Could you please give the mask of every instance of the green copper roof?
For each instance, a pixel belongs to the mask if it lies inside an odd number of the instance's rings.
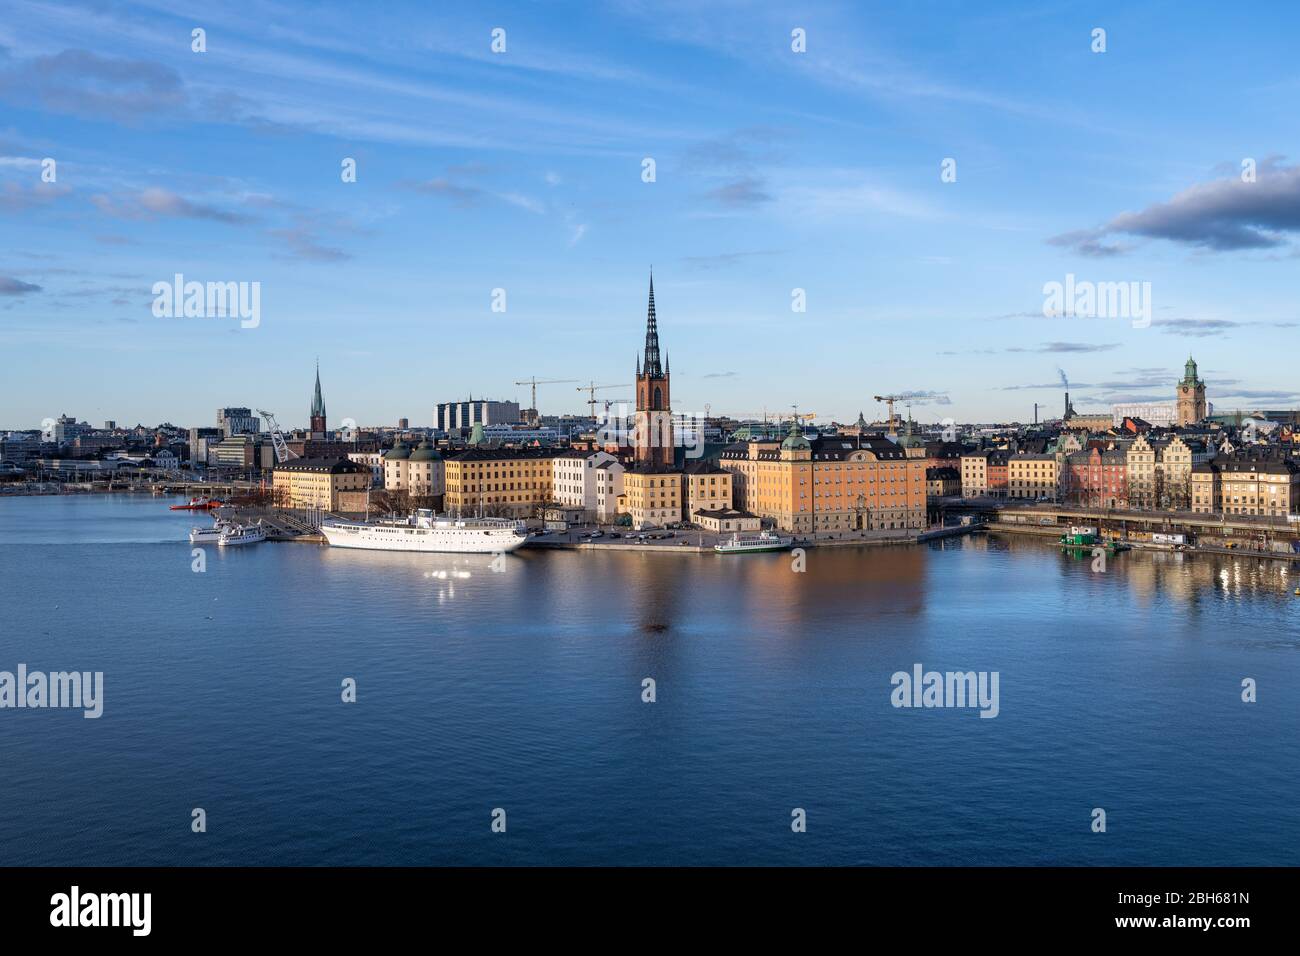
[[[428,439],[424,439],[419,445],[415,451],[411,453],[409,457],[411,461],[432,461],[441,460],[441,456],[432,445]]]
[[[811,448],[810,444],[803,435],[797,423],[792,421],[788,435],[781,445],[782,450],[806,450]]]

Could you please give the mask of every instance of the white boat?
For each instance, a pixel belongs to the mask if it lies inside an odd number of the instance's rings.
[[[253,525],[228,525],[223,528],[217,541],[218,546],[222,547],[247,545],[258,543],[265,540],[266,534],[260,520]]]
[[[217,518],[211,528],[192,528],[189,537],[190,544],[218,543],[222,533],[229,525],[224,519]]]
[[[715,544],[714,550],[719,553],[739,553],[787,550],[793,544],[793,538],[778,535],[768,531],[763,531],[756,534],[750,533],[733,533],[729,539]]]
[[[507,519],[438,517],[429,509],[420,509],[407,518],[366,521],[332,521],[321,524],[321,532],[332,547],[378,550],[459,553],[501,553],[515,550],[528,540],[523,522]]]

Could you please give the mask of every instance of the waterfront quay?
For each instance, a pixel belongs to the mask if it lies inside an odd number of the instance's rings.
[[[972,503],[968,510],[984,519],[988,531],[1056,537],[1071,525],[1095,526],[1102,536],[1120,540],[1134,548],[1159,551],[1194,551],[1250,555],[1300,561],[1297,545],[1300,526],[1288,519],[1269,516],[1210,514],[1181,511],[1145,511],[1124,509],[1084,508],[1061,505],[1025,505],[1002,503]],[[1155,535],[1184,537],[1185,541],[1152,540]]]

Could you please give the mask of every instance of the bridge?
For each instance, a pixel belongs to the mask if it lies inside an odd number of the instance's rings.
[[[1060,503],[1021,502],[998,498],[948,498],[932,500],[930,507],[943,517],[949,513],[978,515],[998,524],[1050,526],[1078,524],[1125,532],[1176,533],[1228,538],[1241,537],[1261,542],[1300,539],[1300,521],[1282,516],[1217,514],[1179,510],[1147,510],[1100,508]]]

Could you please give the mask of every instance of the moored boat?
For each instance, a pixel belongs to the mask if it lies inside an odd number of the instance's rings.
[[[170,506],[170,510],[210,510],[222,507],[223,502],[218,499],[210,499],[205,496],[197,496],[191,498],[186,504],[174,505]]]
[[[1103,547],[1112,553],[1128,550],[1130,546],[1124,542],[1111,539],[1104,539],[1098,535],[1097,528],[1090,526],[1071,526],[1066,534],[1060,536],[1060,545],[1063,550],[1088,550],[1098,547]]]
[[[330,521],[321,525],[321,532],[331,547],[375,550],[456,553],[496,553],[513,551],[529,540],[522,521],[494,518],[467,518],[437,517],[430,509],[420,509],[407,518],[379,519],[372,521]]]
[[[733,533],[731,537],[714,545],[715,552],[722,553],[744,553],[787,550],[793,543],[793,537],[780,536],[769,531],[762,531],[756,534],[748,533]]]
[[[222,529],[217,540],[218,546],[223,547],[248,545],[258,543],[265,540],[266,535],[260,518],[255,524],[249,525],[229,524]]]
[[[210,543],[218,543],[222,533],[229,525],[223,518],[216,518],[214,524],[211,528],[193,528],[190,533],[189,540],[191,544]]]

